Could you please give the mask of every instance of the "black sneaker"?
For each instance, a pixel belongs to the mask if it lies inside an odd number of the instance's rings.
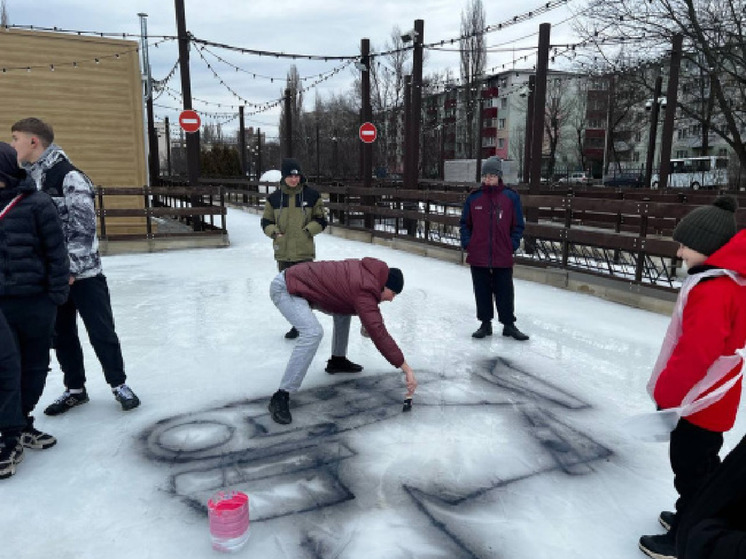
[[[472,337],[477,339],[481,339],[492,335],[492,327],[490,322],[482,322],[482,323],[478,330],[473,333]]]
[[[292,421],[292,417],[289,408],[289,392],[282,390],[278,390],[272,397],[267,409],[270,411],[272,419],[277,423],[282,424],[290,424]]]
[[[641,551],[653,559],[676,559],[675,539],[669,534],[661,535],[647,535],[641,537],[638,544]]]
[[[90,400],[84,387],[81,393],[72,393],[68,390],[65,390],[65,392],[43,411],[45,414],[51,416],[55,416],[66,412],[74,407],[87,403]]]
[[[287,339],[296,339],[299,335],[299,331],[294,327],[292,327],[285,335],[286,340]]]
[[[529,336],[521,332],[513,323],[509,325],[505,325],[503,329],[502,335],[506,337],[511,337],[516,340],[521,341],[525,341],[529,339]]]
[[[325,371],[330,374],[343,373],[355,373],[363,371],[363,366],[350,361],[344,356],[333,356],[327,361],[327,365]]]
[[[123,410],[126,411],[133,409],[139,406],[141,402],[131,389],[125,384],[124,384],[112,389],[112,391],[116,399],[120,404]]]
[[[53,436],[47,433],[42,432],[31,425],[26,427],[22,432],[20,439],[21,445],[29,449],[42,450],[47,449],[53,446],[57,443],[57,439]]]
[[[15,437],[0,438],[0,479],[5,479],[10,477],[15,474],[17,465],[23,460],[23,447],[20,443],[19,439]]]
[[[676,518],[676,513],[671,511],[662,511],[659,516],[658,520],[662,527],[667,531],[669,531],[674,523]]]

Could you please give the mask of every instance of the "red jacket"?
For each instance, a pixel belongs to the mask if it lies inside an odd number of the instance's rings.
[[[731,355],[746,344],[746,289],[727,276],[718,276],[710,279],[705,279],[692,288],[683,311],[681,335],[665,367],[661,372],[654,390],[655,401],[662,408],[678,407],[687,393],[705,376],[708,369],[720,356]],[[723,433],[733,427],[741,393],[740,379],[722,398],[706,408],[687,417],[688,421],[703,428]],[[746,229],[738,233],[724,246],[707,259],[704,266],[731,270],[746,278]],[[735,376],[741,368],[742,363],[736,367],[719,383],[712,387],[711,391]]]
[[[304,298],[315,308],[331,314],[350,315],[357,315],[378,350],[395,367],[400,367],[404,362],[403,353],[386,329],[379,307],[383,290],[388,277],[389,269],[385,262],[367,257],[361,260],[351,259],[340,261],[320,261],[297,264],[286,270],[285,277],[287,288],[290,294]]]

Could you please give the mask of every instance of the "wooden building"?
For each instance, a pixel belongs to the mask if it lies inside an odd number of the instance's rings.
[[[51,32],[4,29],[0,31],[0,140],[11,142],[11,124],[25,117],[38,117],[52,125],[55,133],[55,141],[66,153],[74,164],[88,175],[96,185],[111,187],[141,187],[147,183],[147,166],[145,152],[142,87],[139,60],[139,43],[134,41],[84,36]],[[107,218],[107,230],[124,234],[145,232],[144,217]],[[141,196],[116,196],[105,199],[106,208],[143,208],[143,201]]]

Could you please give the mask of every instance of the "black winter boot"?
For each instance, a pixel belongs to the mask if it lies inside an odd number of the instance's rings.
[[[667,531],[671,530],[671,528],[676,522],[676,513],[671,511],[661,511],[660,516],[659,514],[658,520],[662,527]]]
[[[50,448],[56,444],[57,440],[54,436],[39,430],[34,427],[34,416],[27,416],[27,424],[22,431],[20,435],[20,442],[23,447],[38,450],[44,450]]]
[[[513,324],[509,324],[504,326],[502,335],[506,337],[511,337],[516,340],[521,341],[526,341],[530,337],[523,333]]]
[[[4,436],[0,437],[0,479],[5,479],[10,477],[15,474],[17,464],[23,460],[23,448],[17,435],[12,436]]]
[[[328,374],[343,373],[356,373],[363,370],[363,366],[352,362],[347,359],[346,356],[332,356],[328,361],[325,370]]]
[[[294,327],[292,327],[285,335],[286,340],[287,339],[296,339],[299,335],[299,331]]]
[[[289,408],[289,392],[282,390],[278,390],[272,397],[268,407],[273,420],[277,423],[282,424],[290,424],[292,421],[292,417]]]
[[[659,535],[647,535],[641,537],[638,544],[641,551],[653,559],[676,559],[675,538],[670,533]]]
[[[472,337],[477,339],[481,339],[488,336],[492,336],[492,329],[491,322],[482,322],[482,323],[478,330],[473,333]]]

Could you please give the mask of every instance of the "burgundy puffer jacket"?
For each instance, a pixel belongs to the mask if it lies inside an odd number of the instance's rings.
[[[386,329],[379,307],[383,290],[388,277],[389,268],[386,263],[377,259],[367,257],[362,259],[350,259],[339,261],[320,261],[297,264],[286,270],[285,277],[287,288],[290,294],[304,298],[315,308],[330,314],[357,315],[379,352],[395,367],[400,367],[404,362],[403,353]]]

